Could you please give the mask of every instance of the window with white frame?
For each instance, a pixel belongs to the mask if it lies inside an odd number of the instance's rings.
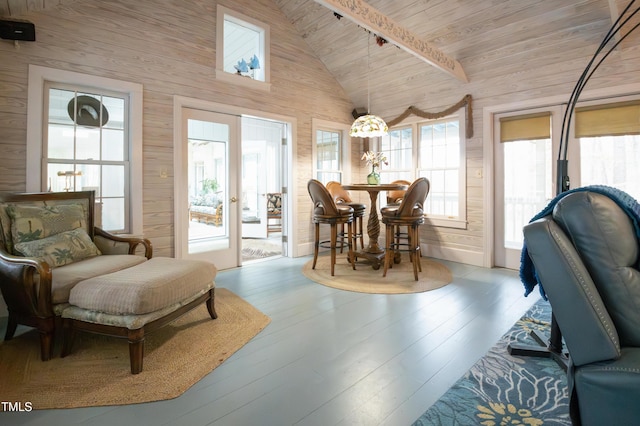
[[[318,129],[315,134],[316,144],[316,179],[326,184],[330,181],[334,181],[341,182],[342,171],[341,170],[341,136],[340,132],[327,130]]]
[[[46,162],[46,180],[47,190],[56,192],[69,191],[94,190],[101,215],[97,220],[101,227],[111,232],[130,232],[129,213],[129,180],[130,158],[128,122],[128,96],[124,94],[51,83],[46,83],[45,88],[45,123],[43,143],[43,156]]]
[[[387,157],[389,164],[381,169],[382,182],[392,182],[396,180],[406,180],[411,182],[420,177],[426,177],[430,182],[430,191],[425,204],[425,212],[431,225],[466,229],[466,165],[465,154],[466,146],[464,117],[460,115],[437,120],[424,121],[398,126],[390,130],[388,135],[381,137],[377,146]]]
[[[248,85],[255,88],[269,88],[264,84],[270,81],[269,65],[270,67],[269,48],[270,35],[269,26],[240,13],[219,5],[217,9],[217,28],[216,77],[232,83]]]
[[[418,176],[427,178],[430,182],[430,191],[426,201],[425,210],[430,216],[454,219],[459,218],[460,214],[461,195],[460,186],[461,151],[460,146],[460,122],[456,119],[419,124],[419,144],[418,149],[419,153]]]
[[[390,130],[387,135],[381,138],[380,144],[381,146],[380,151],[384,153],[387,158],[388,164],[383,166],[380,171],[381,179],[382,182],[392,182],[398,180],[404,180],[411,181],[415,167],[413,163],[413,128],[410,126],[402,128]]]
[[[142,199],[142,174],[143,165],[142,142],[142,85],[119,80],[34,65],[29,65],[26,161],[26,191],[34,192],[58,189],[95,190],[98,197],[96,208],[96,225],[113,232],[143,236]],[[63,141],[73,139],[73,145],[65,147]],[[69,110],[72,97],[71,113],[76,119],[77,123],[71,119]],[[47,156],[51,144],[52,159]],[[103,207],[107,210],[105,215],[100,214]],[[113,170],[117,172],[112,177],[108,172]],[[74,95],[61,96],[66,91]],[[60,91],[51,95],[49,90]],[[124,166],[124,177],[120,172]]]
[[[341,125],[321,120],[313,119],[312,125],[312,129],[314,140],[312,151],[315,171],[314,175],[316,179],[325,184],[331,181],[336,181],[341,183],[345,183],[345,176],[349,176],[350,171],[349,162],[349,147],[345,140],[348,134],[349,127],[345,125]]]

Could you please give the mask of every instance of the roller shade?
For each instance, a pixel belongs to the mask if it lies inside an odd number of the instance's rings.
[[[575,113],[575,136],[578,138],[585,137],[608,136],[633,135],[640,134],[640,101],[633,101],[631,102],[619,103],[587,107],[576,108]]]
[[[522,140],[528,140],[549,139],[551,136],[551,112],[544,112],[542,113],[530,114],[526,115],[506,117],[500,118],[500,139],[501,143]]]

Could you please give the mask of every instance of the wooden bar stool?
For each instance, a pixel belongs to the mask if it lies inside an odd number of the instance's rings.
[[[387,199],[387,206],[391,207],[394,206],[399,206],[405,196],[407,189],[402,190],[395,190],[387,192],[386,201]],[[405,231],[402,230],[400,226],[395,226],[393,232],[395,239],[395,243],[397,247],[402,246],[407,248],[409,246],[408,241],[408,229]],[[404,180],[396,180],[390,183],[395,184],[399,184],[406,185],[408,188],[411,184],[411,182]],[[399,256],[400,253],[398,251],[398,256],[394,259],[397,264],[400,260]],[[422,256],[421,252],[419,256]]]
[[[386,277],[387,271],[393,260],[396,251],[403,251],[395,239],[394,230],[400,226],[407,226],[408,234],[408,248],[405,250],[409,252],[411,262],[413,263],[414,279],[418,281],[418,271],[421,271],[420,256],[420,244],[418,230],[420,225],[424,223],[424,203],[429,192],[430,184],[426,178],[419,178],[410,185],[401,203],[396,206],[387,206],[381,209],[382,222],[386,225],[386,236],[385,253],[383,277]]]
[[[366,205],[362,203],[357,203],[352,200],[349,192],[343,188],[339,182],[331,181],[326,184],[326,186],[333,199],[338,205],[342,204],[347,205],[353,208],[354,212],[353,246],[355,251],[357,248],[357,242],[359,238],[361,248],[364,249],[364,242],[363,235],[364,233],[363,220],[366,210]],[[338,235],[341,241],[344,248],[344,223]]]
[[[334,276],[334,272],[336,260],[336,253],[338,229],[338,224],[342,225],[347,223],[348,235],[347,241],[348,249],[348,260],[355,271],[355,262],[352,243],[353,235],[353,208],[346,205],[337,205],[334,201],[326,187],[322,183],[312,178],[308,183],[308,191],[313,202],[313,222],[315,226],[314,255],[312,269],[315,269],[320,245],[326,247],[327,242],[331,251],[331,276]],[[326,241],[320,241],[320,224],[330,224],[330,240]]]

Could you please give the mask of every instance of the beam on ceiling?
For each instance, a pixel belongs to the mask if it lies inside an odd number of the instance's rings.
[[[435,47],[423,40],[382,13],[361,0],[315,0],[316,2],[345,17],[397,46],[422,60],[464,82],[469,81],[460,63]]]

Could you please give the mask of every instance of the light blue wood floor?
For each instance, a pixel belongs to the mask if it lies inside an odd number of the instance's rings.
[[[183,395],[173,400],[125,406],[58,410],[37,410],[27,413],[0,413],[0,425],[179,425],[183,426],[216,425],[274,425],[410,425],[486,352],[538,298],[537,292],[526,298],[516,271],[483,268],[443,261],[452,271],[455,280],[444,288],[424,293],[405,295],[374,295],[341,291],[314,283],[302,275],[301,267],[310,258],[283,258],[219,272],[216,286],[230,289],[271,317],[271,324],[250,342]]]

